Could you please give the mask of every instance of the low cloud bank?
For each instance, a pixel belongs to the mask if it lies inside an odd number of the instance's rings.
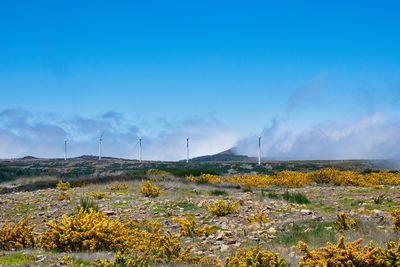
[[[143,135],[140,125],[133,124],[121,114],[111,111],[93,118],[77,116],[68,118],[46,115],[38,116],[21,109],[9,109],[0,111],[0,158],[16,158],[29,155],[37,157],[54,158],[60,158],[64,156],[64,139],[68,138],[68,156],[73,157],[83,155],[97,155],[98,147],[97,140],[101,132],[105,131],[103,139],[103,156],[138,159],[138,136],[142,133],[143,143],[143,159],[152,160],[179,160],[186,158],[186,137],[190,137],[190,156],[194,157],[209,154],[213,154],[231,148],[239,138],[228,127],[216,120],[204,120],[194,119],[181,122],[164,122],[162,130],[152,136]]]
[[[326,159],[391,159],[396,160],[400,159],[400,120],[387,116],[382,113],[374,113],[357,119],[341,121],[342,122],[328,122],[317,124],[309,128],[298,131],[291,129],[287,123],[277,120],[272,122],[270,127],[266,128],[262,131],[262,156],[271,159],[279,159],[283,160],[292,159],[305,160]],[[236,153],[252,156],[257,156],[257,135],[250,135],[240,140],[236,145]]]

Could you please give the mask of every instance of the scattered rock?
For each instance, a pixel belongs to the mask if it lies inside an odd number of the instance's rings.
[[[219,230],[216,232],[216,238],[214,239],[219,240],[221,240],[225,238],[225,235],[223,231]]]
[[[299,211],[303,214],[310,215],[312,214],[312,211],[307,209],[302,209]]]
[[[224,244],[222,244],[220,249],[221,253],[226,252],[229,250],[229,246]]]
[[[47,256],[45,255],[38,255],[36,258],[36,262],[41,262],[45,260]]]

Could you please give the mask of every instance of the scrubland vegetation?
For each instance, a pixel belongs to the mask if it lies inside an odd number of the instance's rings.
[[[34,266],[60,265],[71,266],[188,266],[340,266],[398,266],[400,262],[400,173],[393,171],[341,171],[331,168],[309,171],[279,171],[271,173],[221,174],[208,172],[192,173],[186,170],[176,171],[179,175],[175,176],[164,169],[149,168],[143,172],[106,179],[70,180],[62,177],[49,188],[4,193],[0,195],[0,264],[22,264]]]

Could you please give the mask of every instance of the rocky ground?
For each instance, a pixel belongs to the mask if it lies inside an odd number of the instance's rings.
[[[170,177],[156,175],[149,178],[163,190],[163,194],[155,199],[143,197],[139,190],[139,181],[127,181],[128,189],[115,191],[105,188],[111,184],[91,185],[72,188],[66,191],[70,199],[59,200],[60,191],[55,188],[28,192],[19,192],[0,195],[0,225],[6,220],[14,222],[31,215],[31,223],[37,224],[35,231],[40,232],[46,228],[45,223],[54,219],[61,219],[62,214],[70,215],[77,211],[81,198],[90,197],[88,193],[103,191],[106,196],[102,199],[94,200],[101,211],[105,212],[113,219],[119,218],[123,221],[145,217],[153,220],[158,219],[166,229],[178,234],[179,228],[173,217],[181,217],[194,218],[200,227],[206,224],[216,226],[215,230],[209,237],[184,237],[181,242],[185,245],[194,244],[192,251],[194,254],[215,257],[221,260],[230,255],[238,248],[258,245],[262,248],[277,252],[291,264],[296,265],[302,255],[294,248],[299,240],[306,241],[312,248],[324,245],[327,241],[336,242],[340,235],[345,235],[346,240],[352,241],[360,237],[364,238],[364,245],[372,240],[379,246],[391,240],[398,241],[400,235],[394,231],[391,210],[400,208],[400,187],[388,186],[378,189],[343,186],[308,186],[303,188],[289,189],[289,192],[301,192],[312,202],[308,204],[290,203],[282,198],[287,188],[269,188],[265,190],[242,188],[231,185],[215,185],[191,183]],[[62,256],[69,255],[75,259],[76,265],[84,266],[97,259],[113,259],[114,253],[60,253],[35,250],[31,251],[0,251],[0,264],[17,263],[35,266],[57,265]],[[233,200],[240,203],[238,213],[220,217],[212,216],[207,207],[209,203],[218,199]],[[356,228],[345,232],[339,232],[332,228],[337,212],[343,211],[350,217],[358,220]],[[249,223],[245,217],[255,215],[261,210],[271,221],[265,223]]]

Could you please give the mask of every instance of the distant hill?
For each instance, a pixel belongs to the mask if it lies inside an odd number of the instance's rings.
[[[36,159],[38,159],[38,158],[31,156],[26,156],[21,159],[25,160]]]
[[[249,161],[252,159],[247,156],[243,155],[238,155],[234,154],[233,149],[232,147],[231,149],[212,155],[202,156],[191,159],[192,162],[220,162],[239,161]]]

